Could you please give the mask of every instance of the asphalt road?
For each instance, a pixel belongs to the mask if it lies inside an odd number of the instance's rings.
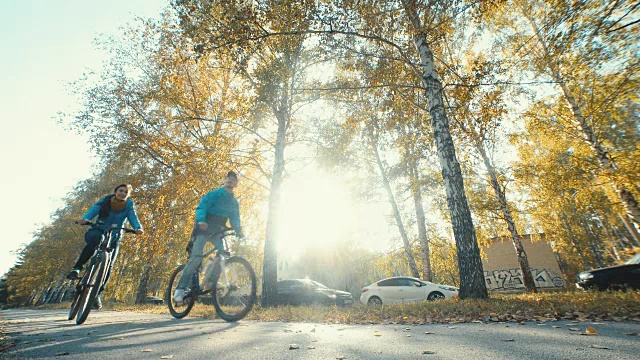
[[[530,322],[520,325],[513,323],[429,325],[354,325],[241,321],[234,323],[196,318],[174,319],[168,315],[107,311],[93,311],[84,325],[78,325],[66,319],[68,311],[12,309],[0,311],[0,323],[5,334],[4,345],[10,347],[0,354],[1,359],[30,359],[34,358],[73,359],[234,359],[452,359],[460,360],[499,359],[640,359],[640,336],[632,334],[640,331],[640,322],[582,322],[574,323],[563,321],[540,324]],[[578,335],[590,325],[597,331],[597,335]]]

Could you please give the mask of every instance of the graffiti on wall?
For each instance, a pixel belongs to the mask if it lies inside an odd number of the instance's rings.
[[[488,290],[504,290],[523,289],[524,287],[521,268],[514,268],[516,269],[484,271],[485,282]],[[551,272],[546,269],[532,269],[532,274],[537,288],[559,288],[566,287],[563,278],[559,276],[554,277]]]

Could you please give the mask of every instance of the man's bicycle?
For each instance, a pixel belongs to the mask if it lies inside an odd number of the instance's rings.
[[[88,222],[83,225],[89,225],[96,228],[104,229],[105,233],[101,242],[96,249],[83,276],[79,280],[75,288],[75,292],[73,296],[68,318],[70,320],[76,319],[76,324],[81,324],[85,322],[97,297],[100,290],[104,285],[109,267],[112,260],[112,252],[114,248],[111,242],[111,235],[114,231],[118,231],[122,230],[128,233],[136,233],[133,229],[118,227],[107,227],[101,222]]]
[[[183,302],[179,304],[173,301],[172,295],[175,291],[186,264],[179,265],[171,275],[165,296],[165,300],[172,316],[179,319],[187,316],[193,307],[199,296],[210,294],[215,310],[219,317],[229,322],[237,321],[245,317],[250,311],[256,301],[257,282],[255,273],[248,261],[241,256],[231,256],[227,244],[227,238],[235,235],[234,230],[227,228],[222,231],[210,234],[210,241],[222,234],[223,249],[214,249],[202,255],[199,264],[198,269],[193,276],[190,287],[186,288]],[[209,261],[203,266],[204,258]]]

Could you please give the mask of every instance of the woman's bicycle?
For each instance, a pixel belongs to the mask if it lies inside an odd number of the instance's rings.
[[[73,296],[68,318],[70,320],[76,319],[76,324],[81,324],[85,322],[98,295],[105,282],[110,263],[112,259],[113,244],[111,244],[111,235],[114,231],[118,231],[122,230],[128,233],[136,233],[133,229],[118,227],[106,227],[102,222],[87,222],[86,225],[105,230],[102,242],[98,245],[94,254],[90,260],[89,264],[84,274],[79,280],[75,288],[75,292]]]
[[[223,250],[214,249],[202,255],[198,269],[193,276],[190,287],[186,288],[183,303],[177,303],[172,299],[172,295],[175,291],[186,264],[179,265],[171,275],[165,296],[165,300],[172,316],[179,319],[187,316],[200,296],[210,294],[215,310],[219,317],[229,322],[237,321],[245,317],[250,311],[256,301],[257,282],[255,273],[248,261],[241,256],[231,256],[227,244],[227,238],[235,235],[235,231],[226,227],[224,230],[211,234],[209,240],[213,240],[217,236],[222,235]],[[207,259],[207,263],[203,265],[203,259]]]

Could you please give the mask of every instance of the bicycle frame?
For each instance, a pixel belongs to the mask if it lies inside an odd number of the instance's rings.
[[[218,261],[221,270],[221,274],[225,288],[229,287],[229,282],[224,271],[226,260],[230,255],[226,240],[227,237],[235,235],[235,230],[228,228],[222,230],[208,235],[207,240],[213,242],[215,237],[222,234],[222,239],[223,248],[219,249],[215,248],[201,255],[195,255],[200,258],[198,270],[194,274],[192,280],[194,286],[198,289],[197,294],[193,294],[192,296],[204,295],[212,291],[210,288],[203,291],[200,290],[200,283],[198,273],[203,267],[202,261],[206,258],[215,253],[215,257],[213,261]],[[205,273],[211,269],[204,269]]]

